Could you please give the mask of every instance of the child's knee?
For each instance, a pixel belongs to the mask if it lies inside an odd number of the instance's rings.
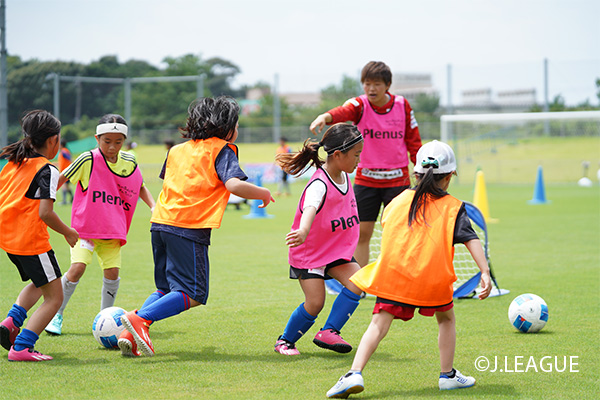
[[[363,291],[350,281],[349,280],[345,286],[345,287],[353,293],[360,296],[361,294],[362,296]]]
[[[324,306],[324,301],[318,301],[306,299],[304,306],[305,310],[311,315],[313,316],[317,316],[322,310]]]
[[[450,309],[450,310],[442,312],[436,312],[435,315],[437,320],[439,324],[444,323],[452,322],[453,324],[455,321],[455,315],[453,309]]]

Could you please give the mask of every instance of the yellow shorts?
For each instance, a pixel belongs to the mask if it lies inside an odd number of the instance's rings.
[[[92,256],[95,251],[99,262],[102,269],[119,268],[121,267],[121,245],[119,239],[82,239],[80,238],[71,250],[71,264],[78,263],[84,263],[87,267],[92,261]]]

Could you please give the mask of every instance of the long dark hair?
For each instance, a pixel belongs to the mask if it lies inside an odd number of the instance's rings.
[[[38,154],[38,150],[44,147],[47,139],[60,134],[61,124],[59,120],[50,113],[44,110],[34,110],[29,112],[22,118],[21,123],[23,138],[17,142],[9,145],[3,148],[0,154],[0,158],[5,158],[9,161],[21,165],[24,159],[33,157]]]
[[[329,156],[338,149],[343,153],[347,153],[356,144],[362,141],[362,136],[356,127],[352,125],[342,123],[338,123],[330,127],[324,134],[320,142],[309,139],[305,141],[301,150],[295,153],[282,153],[276,155],[276,161],[286,173],[293,175],[301,175],[306,169],[306,167],[310,162],[311,166],[320,167],[325,161],[319,157],[318,151],[321,146]]]
[[[106,123],[119,123],[127,126],[127,122],[126,121],[121,115],[117,114],[106,114],[99,119],[98,125]]]
[[[440,198],[448,194],[449,193],[440,188],[439,182],[452,173],[442,174],[434,174],[433,168],[428,168],[425,174],[415,173],[418,184],[414,189],[415,190],[415,194],[410,206],[408,218],[408,225],[411,226],[414,221],[418,219],[420,213],[425,224],[425,214],[427,203],[429,197]]]
[[[183,137],[195,140],[200,139],[207,139],[213,137],[217,137],[229,141],[233,138],[234,132],[238,121],[240,108],[235,99],[229,96],[220,96],[216,98],[201,98],[194,101],[188,106],[188,116],[186,126],[180,129]]]

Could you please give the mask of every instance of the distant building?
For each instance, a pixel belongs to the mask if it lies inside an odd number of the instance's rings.
[[[497,92],[497,101],[498,105],[502,106],[511,107],[525,107],[530,108],[536,104],[536,91],[535,87],[530,89],[523,89],[500,91]]]
[[[494,93],[492,88],[480,88],[476,89],[463,90],[461,93],[461,103],[454,107],[456,113],[475,113],[498,112],[525,112],[531,109],[536,103],[536,89],[521,89],[505,90]]]
[[[464,90],[461,92],[462,98],[462,105],[469,107],[488,107],[492,105],[492,88],[480,88],[478,89],[474,89]]]
[[[406,98],[411,103],[413,104],[419,94],[424,94],[430,96],[439,96],[438,90],[433,87],[432,78],[431,74],[425,73],[393,73],[392,84],[390,88],[390,92],[396,95],[400,95]]]
[[[288,105],[293,106],[318,106],[321,101],[321,96],[320,92],[316,93],[284,93],[280,94],[280,97],[285,100]]]

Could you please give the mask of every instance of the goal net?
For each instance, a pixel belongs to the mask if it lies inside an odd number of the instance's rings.
[[[597,150],[600,145],[600,111],[575,111],[571,112],[479,114],[465,115],[442,115],[441,120],[441,140],[452,146],[457,159],[458,181],[475,176],[476,170],[484,170],[487,183],[508,183],[513,184],[534,183],[538,166],[544,167],[544,176],[547,182],[558,183],[577,182],[582,176],[582,163],[586,162],[592,166],[599,166],[600,154]]]

